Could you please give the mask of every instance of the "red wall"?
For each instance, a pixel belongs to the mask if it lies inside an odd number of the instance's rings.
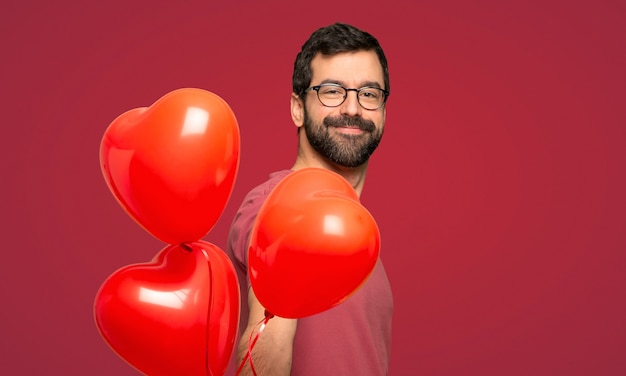
[[[137,226],[115,202],[101,175],[98,157],[100,138],[110,122],[125,110],[147,105],[177,87],[201,87],[224,97],[238,116],[242,138],[242,158],[235,190],[223,217],[206,239],[224,248],[228,225],[244,194],[271,171],[292,166],[296,148],[295,132],[288,113],[292,62],[302,43],[315,28],[337,21],[350,22],[376,34],[388,54],[392,81],[385,137],[371,164],[363,200],[377,220],[382,232],[383,257],[394,291],[396,304],[391,375],[614,375],[626,373],[625,225],[626,57],[626,6],[617,1],[531,1],[511,3],[498,1],[432,1],[298,2],[281,0],[213,2],[119,1],[62,3],[27,0],[4,5],[0,17],[1,140],[3,252],[0,267],[0,313],[1,373],[20,375],[133,375],[138,374],[111,351],[96,330],[91,307],[98,287],[113,271],[128,264],[149,261],[164,245]]]

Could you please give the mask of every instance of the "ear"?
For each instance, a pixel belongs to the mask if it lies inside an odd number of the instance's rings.
[[[291,95],[291,116],[294,123],[297,127],[301,127],[304,122],[304,104],[301,98],[297,94],[293,93]]]

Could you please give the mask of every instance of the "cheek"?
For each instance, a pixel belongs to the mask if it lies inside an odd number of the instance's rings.
[[[384,110],[381,114],[373,116],[370,118],[374,123],[378,129],[383,129],[384,127],[385,122],[386,118]]]
[[[308,120],[314,124],[323,124],[324,119],[329,117],[333,117],[342,116],[338,113],[334,113],[336,112],[332,109],[324,107],[318,108],[310,109],[308,113]]]
[[[382,109],[379,112],[377,116],[378,120],[377,124],[384,125],[384,124],[386,120],[386,109],[384,105],[383,105]]]

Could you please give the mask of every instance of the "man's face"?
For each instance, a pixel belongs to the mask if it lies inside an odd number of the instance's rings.
[[[311,90],[307,94],[304,109],[304,127],[308,141],[315,150],[335,164],[346,167],[357,167],[366,163],[371,155],[377,147],[383,135],[385,116],[385,105],[376,110],[365,110],[357,101],[356,92],[350,90],[344,102],[339,107],[325,107],[320,102],[315,91]],[[311,62],[312,74],[311,87],[325,83],[335,83],[347,88],[360,88],[366,86],[377,86],[384,89],[384,80],[382,68],[375,51],[360,51],[329,56],[317,55]]]

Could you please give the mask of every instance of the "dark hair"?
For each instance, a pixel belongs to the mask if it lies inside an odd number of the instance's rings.
[[[341,23],[336,23],[331,25],[321,28],[312,33],[310,37],[304,44],[294,63],[294,70],[292,80],[293,92],[302,97],[305,91],[309,86],[311,82],[312,73],[310,64],[313,58],[319,53],[326,55],[333,55],[344,52],[365,51],[374,50],[378,57],[383,70],[385,90],[389,90],[389,76],[387,60],[383,51],[378,41],[370,34],[350,25]]]

